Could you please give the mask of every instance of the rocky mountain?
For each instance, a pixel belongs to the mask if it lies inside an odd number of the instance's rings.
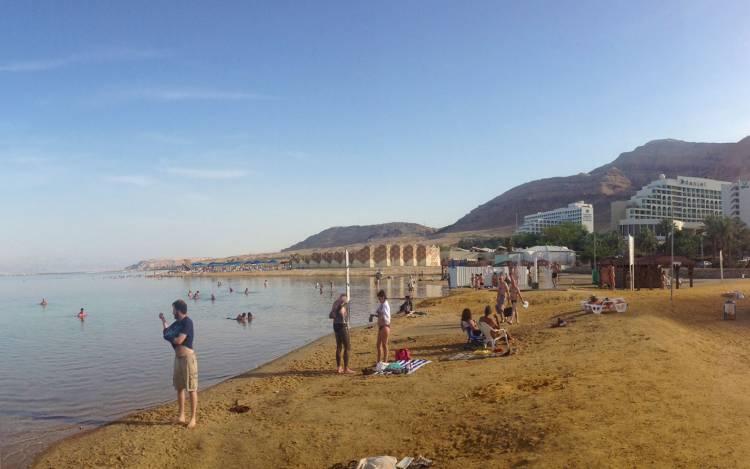
[[[374,225],[337,227],[329,228],[283,250],[282,252],[321,248],[327,248],[366,243],[385,239],[402,238],[423,238],[434,233],[435,229],[418,224],[397,222]]]
[[[520,225],[524,215],[554,209],[576,201],[583,200],[594,205],[596,229],[608,229],[610,221],[610,205],[611,201],[628,199],[643,186],[656,179],[662,172],[671,178],[678,175],[709,178],[729,181],[750,178],[750,136],[736,143],[696,143],[671,139],[655,140],[619,155],[615,160],[588,173],[532,181],[515,187],[473,210],[453,224],[440,230],[439,233],[461,232],[492,229],[501,229],[509,233],[514,229],[517,217]]]

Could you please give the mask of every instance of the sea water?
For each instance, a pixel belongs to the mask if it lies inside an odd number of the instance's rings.
[[[186,299],[195,328],[195,349],[199,359],[201,389],[258,366],[331,332],[332,328],[328,314],[336,294],[344,291],[344,279],[320,277],[170,278],[157,279],[131,274],[66,274],[8,277],[0,277],[0,468],[25,467],[49,444],[68,435],[106,423],[132,411],[174,400],[174,391],[171,386],[173,354],[171,346],[162,338],[161,311],[171,321],[171,303],[178,298]],[[386,279],[377,284],[370,278],[352,278],[352,326],[364,324],[376,308],[376,292],[381,287],[392,297],[403,297],[407,292],[406,278]],[[441,286],[419,284],[415,297],[441,295]],[[250,310],[254,318],[248,325],[227,319]],[[201,292],[200,300],[188,300],[188,290]],[[82,307],[89,314],[82,322],[75,316]],[[323,284],[323,293],[314,288],[317,281]],[[394,313],[400,302],[393,299],[391,306]],[[49,302],[46,307],[39,306],[43,297]],[[335,366],[332,353],[331,368]]]

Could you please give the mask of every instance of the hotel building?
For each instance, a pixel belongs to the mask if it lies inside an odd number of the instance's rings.
[[[674,178],[667,178],[662,174],[659,178],[640,189],[624,206],[624,217],[619,222],[619,230],[623,235],[634,234],[645,228],[655,231],[658,224],[665,219],[672,219],[679,228],[697,229],[703,226],[703,220],[710,215],[722,215],[722,188],[731,183],[715,180],[702,178],[678,176]],[[615,202],[612,208],[613,212],[622,212],[623,208],[622,204]],[[663,233],[656,233],[657,236],[663,236]]]
[[[517,233],[541,233],[545,228],[567,222],[571,222],[583,225],[589,232],[593,232],[594,228],[594,213],[592,205],[579,201],[568,205],[567,207],[560,208],[544,212],[540,212],[530,215],[525,216],[523,223],[517,230]]]
[[[746,224],[750,225],[750,181],[737,181],[737,182],[725,185],[722,189],[722,205],[724,215],[733,218],[741,220]]]

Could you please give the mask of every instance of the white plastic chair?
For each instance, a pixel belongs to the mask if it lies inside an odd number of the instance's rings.
[[[506,329],[494,329],[487,323],[483,321],[479,321],[479,327],[484,337],[485,344],[484,342],[485,348],[487,345],[491,345],[492,349],[496,348],[496,342],[501,339],[504,339],[508,348],[510,348]],[[493,339],[493,332],[502,334],[498,337]]]

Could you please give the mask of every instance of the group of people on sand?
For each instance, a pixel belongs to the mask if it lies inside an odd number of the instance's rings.
[[[518,309],[519,303],[526,307],[527,305],[522,296],[517,280],[512,273],[508,275],[501,273],[497,276],[497,294],[494,313],[489,305],[485,307],[483,316],[478,321],[488,323],[492,331],[493,338],[500,334],[500,324],[506,324],[511,325],[519,322],[518,315]],[[461,328],[472,338],[478,338],[482,336],[481,330],[477,321],[473,319],[471,310],[466,308],[462,311],[461,318]]]
[[[349,303],[345,294],[341,294],[333,304],[329,316],[333,323],[333,328],[336,341],[336,359],[337,373],[355,373],[349,366],[351,347],[349,328]],[[377,319],[378,333],[376,342],[377,354],[377,366],[381,366],[388,359],[389,347],[389,339],[391,332],[391,312],[385,291],[381,289],[377,294],[378,306],[374,314],[369,317],[370,322]]]

